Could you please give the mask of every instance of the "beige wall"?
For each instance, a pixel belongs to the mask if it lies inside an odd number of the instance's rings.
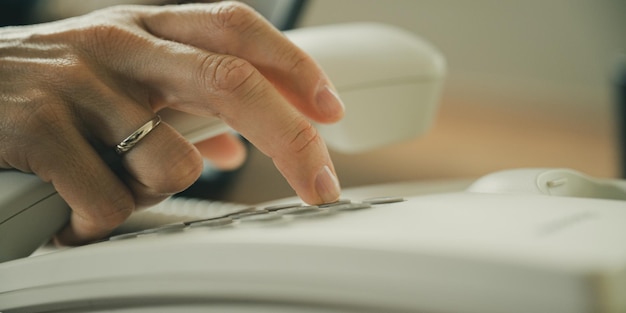
[[[437,46],[448,59],[449,71],[435,127],[427,135],[409,142],[355,156],[332,154],[344,187],[399,180],[442,179],[479,176],[495,170],[517,167],[570,167],[598,176],[618,176],[619,166],[612,109],[611,71],[620,54],[626,52],[626,1],[527,0],[523,1],[471,0],[310,0],[300,27],[355,21],[378,21],[397,25],[419,34]],[[251,202],[293,194],[266,158],[252,150],[251,162],[233,192],[240,199]]]

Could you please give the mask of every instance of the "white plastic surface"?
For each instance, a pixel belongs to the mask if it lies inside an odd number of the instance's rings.
[[[100,309],[71,312],[74,313],[170,313],[205,313],[209,312],[214,313],[248,313],[252,312],[257,313],[363,313],[366,311],[349,308],[313,307],[303,307],[302,305],[286,304],[276,304],[261,302],[251,302],[249,303],[221,303],[169,304],[165,306],[151,305],[136,307],[125,307],[112,309],[110,308],[99,310]]]
[[[530,194],[572,197],[622,200],[626,201],[626,182],[622,180],[612,179],[598,179],[570,169],[526,168],[500,171],[482,177],[471,185],[468,190],[472,192],[489,193],[505,193]]]
[[[136,307],[189,303],[206,305],[225,302],[244,305],[257,302],[314,308],[345,308],[356,311],[387,312],[568,312],[624,312],[626,285],[626,214],[623,201],[525,195],[458,192],[406,198],[408,201],[330,215],[324,218],[297,220],[275,226],[232,227],[213,230],[198,228],[180,232],[99,243],[0,264],[0,311],[7,313],[15,311],[41,312],[52,308],[62,311],[76,309],[82,312],[99,311],[111,306]]]
[[[8,170],[0,170],[0,262],[27,256],[40,246],[48,241],[67,221],[69,214],[69,208],[59,196],[51,185],[43,182],[36,176]]]

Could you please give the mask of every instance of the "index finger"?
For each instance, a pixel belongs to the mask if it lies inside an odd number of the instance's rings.
[[[216,114],[229,125],[240,133],[274,161],[275,165],[301,198],[306,202],[314,204],[333,202],[339,198],[340,189],[333,165],[324,142],[317,131],[305,117],[285,99],[263,75],[247,61],[229,55],[207,54],[201,62],[195,63],[191,62],[198,57],[190,57],[188,71],[179,67],[176,81],[193,83],[170,90],[169,98],[188,98],[192,95],[196,98],[185,103],[189,106],[201,111],[205,109],[204,114]],[[162,66],[180,63],[182,55],[172,57],[177,59],[177,63],[163,62]],[[202,72],[204,79],[194,81],[197,75],[191,74],[198,71]]]
[[[271,158],[278,169],[302,199],[306,202],[314,204],[333,202],[339,198],[340,190],[336,174],[324,142],[317,131],[306,118],[291,105],[256,68],[246,61],[232,56],[222,55],[211,55],[215,60],[204,64],[211,64],[205,72],[210,74],[212,85],[204,86],[209,92],[204,95],[212,107],[225,122],[238,131],[264,153]]]

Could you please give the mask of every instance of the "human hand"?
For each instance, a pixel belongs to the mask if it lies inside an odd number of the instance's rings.
[[[218,116],[272,158],[276,166],[301,198],[308,203],[332,202],[339,197],[339,188],[333,166],[324,143],[306,118],[325,123],[337,121],[343,116],[343,108],[327,77],[308,55],[296,47],[254,11],[239,3],[224,3],[159,7],[125,6],[106,9],[83,16],[46,24],[0,29],[0,124],[0,168],[11,168],[34,173],[52,184],[73,210],[69,225],[56,237],[61,244],[79,244],[104,236],[128,217],[135,208],[154,204],[192,184],[203,170],[201,152],[220,167],[234,167],[242,162],[244,149],[232,136],[222,135],[193,146],[166,123],[161,123],[132,149],[115,159],[122,165],[122,171],[114,171],[103,155],[140,126],[153,118],[156,112],[166,107],[204,116]]]

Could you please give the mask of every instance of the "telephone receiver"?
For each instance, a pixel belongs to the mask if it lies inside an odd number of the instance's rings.
[[[330,149],[345,153],[357,153],[413,138],[425,132],[432,123],[442,86],[445,70],[445,59],[432,45],[408,32],[388,25],[369,23],[357,23],[292,30],[285,33],[287,37],[313,57],[321,66],[334,84],[346,107],[344,120],[332,125],[316,125]],[[11,170],[0,170],[0,262],[26,257],[47,241],[67,223],[71,211],[52,185],[44,182],[34,175]],[[229,127],[217,118],[195,116],[166,108],[159,113],[163,119],[193,143],[229,131]]]

